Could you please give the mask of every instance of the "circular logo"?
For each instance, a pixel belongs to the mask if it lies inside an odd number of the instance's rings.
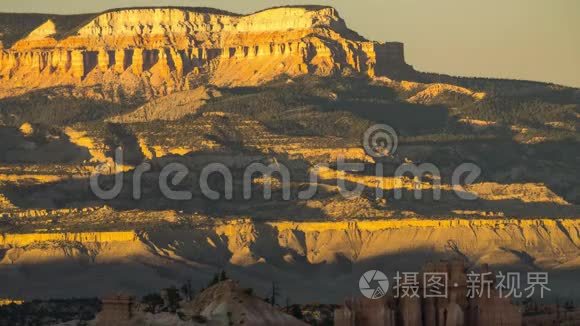
[[[361,277],[359,281],[359,288],[361,292],[366,298],[373,299],[379,299],[385,296],[389,288],[389,283],[388,279],[386,275],[380,271],[376,270],[371,270],[364,273]]]
[[[398,136],[395,130],[391,126],[384,124],[376,124],[366,130],[363,136],[363,146],[366,153],[371,156],[376,158],[389,156],[394,154],[398,146]]]

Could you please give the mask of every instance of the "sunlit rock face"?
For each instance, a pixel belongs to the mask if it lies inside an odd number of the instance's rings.
[[[377,220],[306,222],[287,221],[261,222],[247,220],[207,221],[188,229],[158,228],[148,230],[63,233],[0,234],[0,279],[12,281],[3,283],[3,295],[12,298],[102,296],[120,289],[144,295],[153,289],[170,286],[189,279],[198,284],[207,283],[215,272],[225,268],[232,277],[260,293],[268,293],[272,281],[278,282],[286,295],[303,302],[336,302],[358,293],[358,280],[365,271],[378,269],[392,276],[398,271],[421,271],[426,262],[434,262],[452,257],[464,259],[475,266],[489,265],[496,271],[515,271],[523,273],[540,269],[550,273],[550,287],[555,294],[578,286],[577,270],[580,263],[578,252],[580,221],[573,219],[500,220],[434,219],[400,219],[396,220]]]
[[[403,45],[399,43],[383,43],[368,41],[349,29],[334,8],[311,6],[274,8],[243,16],[211,9],[195,8],[151,8],[114,10],[94,15],[75,26],[63,17],[49,19],[6,48],[0,51],[0,97],[37,88],[68,85],[79,86],[105,85],[105,96],[116,100],[120,91],[127,95],[142,95],[148,98],[194,87],[203,82],[223,86],[257,85],[283,75],[294,76],[309,73],[321,75],[342,74],[361,74],[371,76],[385,76],[413,71],[404,61]]]

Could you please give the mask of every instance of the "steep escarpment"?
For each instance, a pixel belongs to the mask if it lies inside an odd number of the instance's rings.
[[[349,29],[334,8],[326,7],[280,7],[244,16],[211,10],[191,8],[147,8],[114,10],[93,16],[83,16],[88,20],[77,25],[60,18],[50,17],[8,48],[0,52],[0,96],[37,88],[67,85],[86,87],[100,85],[110,89],[121,89],[128,95],[157,96],[188,89],[208,81],[217,85],[251,85],[263,83],[283,74],[294,75],[313,73],[324,75],[339,73],[359,73],[371,76],[393,74],[411,70],[404,60],[402,43],[383,43],[368,41]]]
[[[264,294],[270,289],[272,280],[278,282],[285,295],[299,301],[335,301],[358,291],[358,279],[365,270],[379,269],[390,275],[397,271],[419,271],[426,262],[452,257],[465,259],[472,265],[490,264],[495,270],[518,271],[542,270],[550,272],[550,286],[555,293],[578,285],[577,273],[579,269],[580,223],[574,219],[540,219],[534,220],[404,219],[400,220],[319,221],[307,222],[282,221],[260,222],[245,220],[200,223],[191,228],[158,228],[145,231],[109,232],[8,234],[0,236],[0,284],[5,296],[17,298],[52,296],[97,295],[120,289],[135,293],[145,293],[155,288],[171,285],[191,278],[196,285],[204,285],[216,270],[226,269],[229,275]],[[103,275],[109,275],[96,285],[89,280],[101,279]],[[29,288],[21,288],[24,281]]]

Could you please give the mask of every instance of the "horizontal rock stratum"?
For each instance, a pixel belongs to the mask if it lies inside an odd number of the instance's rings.
[[[199,84],[208,82],[217,85],[256,85],[284,74],[294,76],[309,73],[321,75],[358,73],[371,76],[385,76],[413,71],[405,62],[403,44],[395,42],[382,43],[367,40],[348,28],[334,8],[318,6],[272,8],[248,15],[239,15],[207,8],[143,8],[111,10],[100,14],[76,16],[26,16],[32,25],[24,33],[3,21],[9,14],[0,15],[0,26],[6,31],[1,40],[4,48],[0,52],[0,95],[39,88],[70,85],[77,86],[91,86],[100,85],[108,97],[118,98],[120,93],[131,95],[140,94],[150,97],[187,89]],[[26,24],[24,17],[20,24]]]
[[[11,234],[0,235],[0,279],[12,280],[3,284],[3,294],[11,298],[60,297],[104,295],[119,289],[141,294],[190,279],[196,284],[208,283],[215,271],[225,268],[231,276],[263,294],[267,293],[272,281],[278,282],[286,295],[303,302],[337,302],[346,296],[358,294],[358,279],[368,269],[379,268],[390,276],[397,272],[418,272],[426,262],[452,257],[462,257],[475,266],[490,264],[495,271],[510,272],[546,271],[550,273],[550,287],[554,293],[564,293],[580,284],[577,275],[579,266],[580,222],[576,219],[499,219],[401,219],[395,220],[298,221],[273,221],[229,220],[202,223],[191,228],[159,228],[147,230],[102,232]]]

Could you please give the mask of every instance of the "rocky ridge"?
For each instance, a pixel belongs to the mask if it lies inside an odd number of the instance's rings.
[[[0,51],[0,96],[53,86],[102,87],[105,98],[120,100],[125,96],[143,96],[147,98],[193,88],[194,86],[208,81],[216,85],[256,85],[284,74],[293,76],[309,73],[324,75],[339,73],[359,73],[371,76],[380,76],[412,70],[404,61],[403,44],[368,41],[349,29],[333,7],[310,6],[273,8],[245,16],[199,8],[145,8],[113,10],[95,15],[77,26],[65,26],[66,19],[49,18],[11,46]]]
[[[397,269],[408,271],[420,270],[426,261],[452,257],[461,257],[476,265],[488,264],[500,270],[517,271],[545,270],[550,272],[551,286],[554,292],[577,285],[578,255],[580,241],[578,237],[579,223],[577,219],[498,220],[494,219],[401,219],[397,220],[358,220],[297,222],[293,221],[261,222],[247,220],[207,221],[192,228],[159,228],[148,230],[103,232],[10,234],[0,235],[0,278],[15,280],[4,285],[3,292],[10,297],[18,298],[31,291],[22,292],[19,287],[24,278],[36,297],[88,295],[104,295],[108,291],[121,288],[134,293],[141,293],[190,278],[195,282],[206,283],[216,271],[225,268],[232,277],[262,293],[267,293],[271,281],[278,281],[285,294],[296,300],[328,302],[339,300],[353,291],[357,291],[358,277],[372,266],[393,274]],[[87,281],[104,274],[113,276],[98,284]],[[64,278],[59,273],[63,268],[75,272]],[[56,279],[62,287],[53,286]],[[397,262],[396,267],[391,263],[394,258]],[[299,280],[301,287],[294,286]]]

